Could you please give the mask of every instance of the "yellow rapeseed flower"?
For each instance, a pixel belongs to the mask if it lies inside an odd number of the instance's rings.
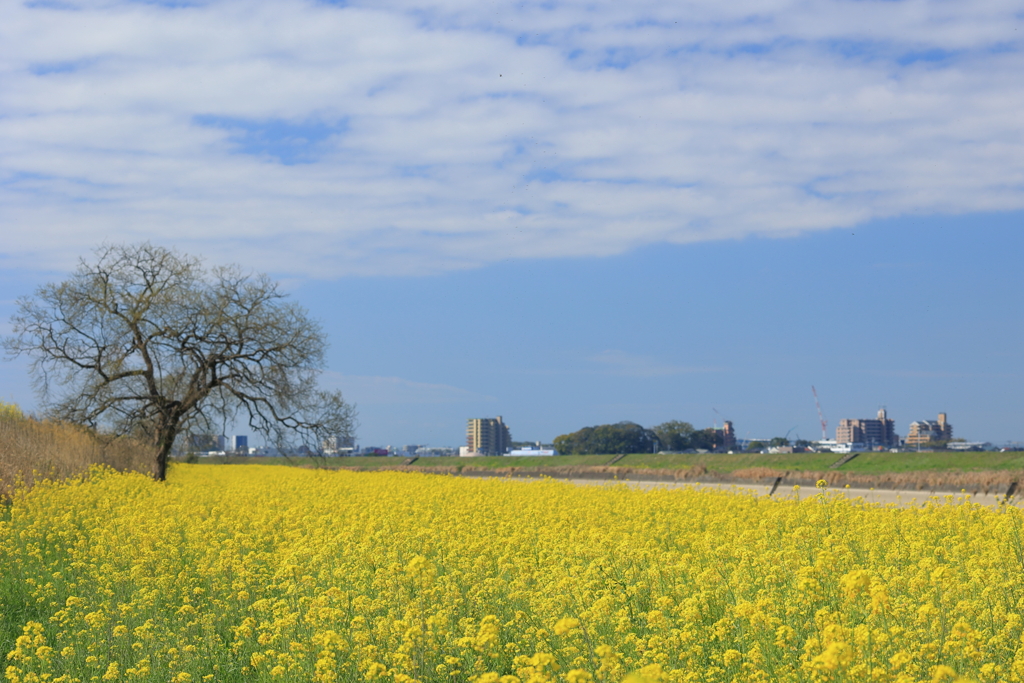
[[[580,627],[580,623],[578,619],[568,617],[564,617],[556,622],[553,628],[553,632],[557,635],[562,636]]]
[[[831,497],[765,499],[739,493],[689,489],[640,491],[622,487],[578,487],[554,481],[524,482],[391,473],[330,472],[271,466],[176,465],[166,483],[97,469],[87,480],[42,483],[13,497],[0,511],[0,625],[14,638],[5,657],[7,683],[281,681],[419,683],[620,683],[625,679],[647,683],[871,680],[880,683],[968,680],[1024,683],[1024,576],[1015,552],[1024,537],[1024,513],[1011,505],[995,510],[943,501],[899,510]]]

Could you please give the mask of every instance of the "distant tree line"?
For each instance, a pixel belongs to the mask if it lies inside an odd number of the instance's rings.
[[[554,439],[555,449],[562,454],[635,453],[652,451],[657,439],[653,432],[635,423],[626,421],[618,423],[586,427],[576,432],[559,436]]]
[[[651,428],[645,428],[634,422],[625,421],[617,423],[586,427],[570,434],[561,435],[555,438],[554,445],[560,454],[593,454],[654,452],[663,450],[682,451],[694,449],[713,450],[718,446],[716,430],[711,428],[696,430],[691,423],[680,421],[669,421]]]

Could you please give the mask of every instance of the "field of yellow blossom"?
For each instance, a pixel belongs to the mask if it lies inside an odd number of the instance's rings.
[[[333,472],[280,467],[177,465],[166,483],[100,469],[85,481],[37,484],[0,509],[0,629],[9,683],[64,682],[337,681],[523,683],[643,680],[652,681],[1015,681],[1024,680],[1022,511],[943,502],[917,508],[872,507],[823,494],[802,502],[712,491],[652,490],[394,473]]]

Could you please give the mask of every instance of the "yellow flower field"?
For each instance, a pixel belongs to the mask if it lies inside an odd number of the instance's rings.
[[[913,509],[869,507],[826,496],[801,502],[725,493],[574,486],[566,483],[468,479],[414,474],[330,472],[270,466],[176,466],[164,485],[138,475],[96,471],[88,481],[41,485],[19,495],[0,517],[0,633],[8,652],[3,667],[10,683],[82,681],[385,681],[471,681],[477,683],[624,681],[882,681],[1024,681],[1021,609],[1024,596],[1024,553],[1021,510],[942,504]]]

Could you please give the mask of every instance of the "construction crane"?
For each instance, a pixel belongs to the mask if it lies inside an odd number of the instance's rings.
[[[822,441],[827,440],[827,420],[823,416],[817,393],[815,388],[812,384],[812,393],[813,393],[820,422],[822,431]]]

